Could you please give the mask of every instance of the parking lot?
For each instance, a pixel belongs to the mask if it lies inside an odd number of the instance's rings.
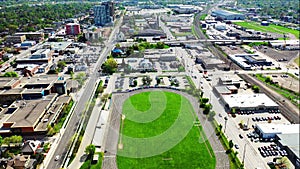
[[[150,73],[152,74],[146,74],[143,76],[139,75],[140,76],[129,75],[131,76],[121,76],[120,74],[116,74],[116,79],[114,87],[114,91],[127,91],[134,90],[138,88],[147,87],[145,86],[154,87],[170,87],[178,89],[184,89],[189,85],[187,79],[186,81],[186,77],[182,75],[176,76],[166,75],[168,74],[162,75],[158,75],[154,73]],[[149,76],[152,80],[150,83],[150,85],[143,85],[143,80],[142,80],[145,76]],[[156,78],[158,78],[160,79],[160,83],[158,86]],[[136,81],[136,86],[134,85],[133,81]]]

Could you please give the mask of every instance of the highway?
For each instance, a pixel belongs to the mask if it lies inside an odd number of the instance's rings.
[[[84,113],[86,106],[87,105],[89,100],[92,97],[93,93],[93,89],[98,86],[95,86],[96,82],[99,77],[97,70],[99,70],[102,64],[106,59],[106,58],[109,53],[113,48],[115,43],[115,36],[119,29],[123,17],[121,17],[120,20],[111,33],[111,35],[107,42],[105,47],[100,55],[93,72],[92,72],[87,80],[86,84],[82,90],[83,90],[82,94],[74,110],[69,122],[66,127],[64,134],[60,137],[62,137],[59,141],[58,145],[51,159],[52,159],[46,167],[48,169],[56,169],[61,168],[62,165],[68,150],[68,144],[75,133],[78,126],[83,113]],[[60,159],[57,161],[54,160],[54,157],[58,155],[60,155]]]

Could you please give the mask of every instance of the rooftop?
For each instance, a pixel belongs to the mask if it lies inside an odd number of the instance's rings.
[[[278,107],[278,104],[276,103],[266,95],[262,93],[257,93],[259,94],[238,94],[226,95],[222,96],[224,100],[231,108],[234,107],[246,107],[244,108],[253,107]]]
[[[286,146],[290,148],[299,159],[300,145],[299,147],[300,143],[300,138],[299,133],[293,133],[291,134],[277,134],[277,138],[278,136],[280,140],[278,141],[284,146]],[[298,127],[299,129],[299,126]]]
[[[269,133],[286,134],[298,134],[300,133],[299,130],[300,124],[282,124],[266,123],[259,123],[255,125],[264,133]]]
[[[227,16],[232,15],[237,15],[237,14],[241,15],[241,14],[234,12],[222,10],[216,10],[212,12],[214,13]]]
[[[43,114],[44,111],[49,108],[57,94],[50,94],[43,99],[35,100],[26,100],[26,104],[25,104],[22,102],[20,102],[19,107],[6,121],[5,123],[13,122],[13,125],[12,127],[33,127],[37,124],[39,119],[40,119]]]

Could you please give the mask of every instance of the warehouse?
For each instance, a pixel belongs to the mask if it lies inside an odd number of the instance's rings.
[[[226,95],[222,95],[221,100],[224,102],[225,106],[226,109],[231,110],[235,109],[237,111],[253,111],[258,113],[259,112],[266,112],[269,110],[277,110],[279,107],[277,103],[276,103],[272,100],[266,95],[262,93],[257,93],[259,94],[242,94],[244,95],[238,94]]]
[[[244,20],[245,18],[246,17],[242,14],[237,13],[229,11],[221,10],[216,10],[214,11],[213,11],[211,15],[214,17],[220,18],[224,20]]]

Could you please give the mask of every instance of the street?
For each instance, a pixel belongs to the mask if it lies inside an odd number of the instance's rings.
[[[65,131],[60,140],[54,154],[53,155],[50,162],[48,166],[45,167],[48,169],[56,169],[61,168],[62,165],[68,150],[68,144],[75,133],[77,128],[79,124],[78,124],[84,112],[89,100],[93,95],[92,91],[96,87],[95,85],[98,78],[98,74],[97,70],[101,67],[102,63],[105,61],[107,56],[114,46],[114,42],[116,37],[114,36],[119,29],[120,25],[123,22],[119,21],[117,25],[116,25],[111,33],[111,35],[106,44],[106,46],[103,50],[98,60],[94,69],[87,80],[86,84],[83,88],[82,90],[83,90],[82,94],[76,106],[68,124],[67,125]],[[58,155],[60,155],[61,158],[55,162],[54,157]]]

